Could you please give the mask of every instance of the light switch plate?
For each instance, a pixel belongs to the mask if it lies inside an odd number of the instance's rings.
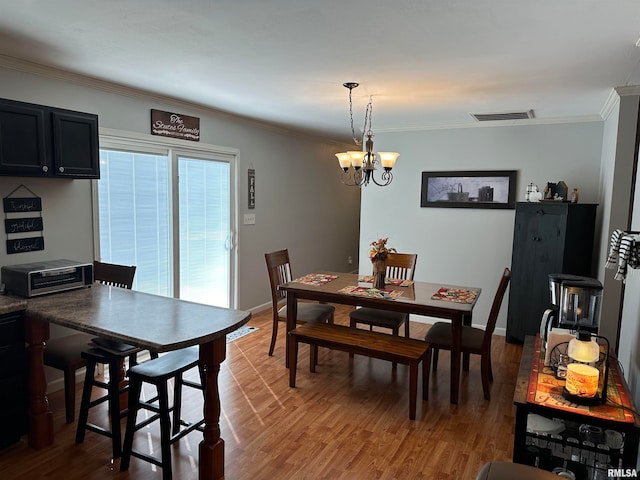
[[[255,214],[244,214],[244,225],[254,225],[256,222]]]

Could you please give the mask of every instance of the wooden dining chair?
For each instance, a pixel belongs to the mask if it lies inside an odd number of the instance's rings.
[[[485,329],[462,325],[462,338],[461,349],[462,353],[476,354],[481,356],[481,375],[484,398],[490,401],[490,387],[489,382],[494,380],[491,365],[491,342],[497,319],[504,296],[511,277],[511,272],[509,268],[505,268],[496,292]],[[429,371],[431,367],[433,355],[433,371],[437,369],[439,349],[451,350],[452,340],[452,330],[451,323],[445,322],[437,322],[426,332],[425,339],[429,346],[423,369],[425,369],[425,382],[423,386],[425,390],[425,399],[428,392]]]
[[[376,309],[374,308],[365,307],[363,308],[358,308],[350,312],[350,327],[356,327],[358,323],[368,325],[371,331],[374,326],[391,329],[393,335],[399,335],[399,329],[403,323],[405,326],[405,337],[409,338],[409,315],[404,313]],[[414,276],[417,259],[417,254],[392,253],[387,256],[386,263],[386,278],[391,278],[405,280],[413,280]]]
[[[290,261],[288,251],[289,250],[286,249],[264,254],[268,271],[271,291],[272,305],[272,316],[273,322],[271,342],[268,355],[272,357],[276,341],[279,321],[286,321],[287,317],[286,296],[286,292],[279,290],[278,286],[288,282],[292,280]],[[334,317],[335,307],[331,305],[325,304],[305,302],[298,302],[296,323],[319,322],[324,322],[333,323]],[[312,358],[318,358],[313,355],[317,352],[317,346],[314,353],[312,350]]]
[[[66,423],[72,423],[75,418],[75,397],[76,371],[86,366],[86,361],[82,356],[82,352],[90,348],[93,336],[85,333],[75,333],[70,335],[47,340],[44,352],[44,365],[63,371]],[[136,269],[136,266],[125,266],[94,261],[94,280],[104,284],[131,289]]]

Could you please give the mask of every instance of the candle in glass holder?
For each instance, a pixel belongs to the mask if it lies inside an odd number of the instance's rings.
[[[597,393],[598,388],[599,372],[597,368],[588,365],[577,363],[572,363],[567,366],[567,371],[565,389],[572,395],[588,398],[594,397]]]

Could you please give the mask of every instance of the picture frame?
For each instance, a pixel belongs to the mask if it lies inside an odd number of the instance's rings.
[[[517,170],[489,170],[485,171],[422,171],[420,207],[455,208],[480,208],[503,209],[515,209],[515,194],[517,175]]]

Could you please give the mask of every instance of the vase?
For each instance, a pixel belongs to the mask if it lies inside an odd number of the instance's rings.
[[[373,261],[373,288],[380,289],[384,288],[385,286],[386,264],[385,260],[377,259]]]

